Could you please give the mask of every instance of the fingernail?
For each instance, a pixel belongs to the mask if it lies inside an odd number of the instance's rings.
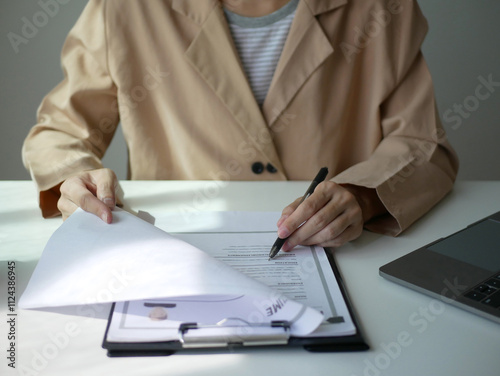
[[[101,218],[104,222],[109,224],[110,223],[108,214],[104,212],[104,213],[101,214]]]
[[[282,239],[287,238],[290,234],[290,232],[286,227],[282,226],[278,228],[278,237]]]
[[[115,201],[111,198],[105,198],[102,200],[104,204],[110,208],[114,208],[115,204]]]

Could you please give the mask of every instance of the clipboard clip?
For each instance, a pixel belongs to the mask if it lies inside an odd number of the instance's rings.
[[[248,322],[239,318],[227,318],[213,325],[200,325],[196,323],[182,323],[179,327],[179,339],[183,348],[215,348],[235,346],[255,346],[286,345],[290,337],[290,325],[288,321],[272,321],[271,323],[261,324],[248,323]]]

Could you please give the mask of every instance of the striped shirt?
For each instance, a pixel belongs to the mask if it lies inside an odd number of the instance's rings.
[[[229,25],[230,30],[244,70],[251,88],[258,104],[262,105],[266,96],[287,37],[299,0],[292,0],[280,9],[268,15],[261,17],[244,17],[224,9]]]

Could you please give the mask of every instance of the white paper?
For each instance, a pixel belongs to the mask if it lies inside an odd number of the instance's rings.
[[[242,296],[250,297],[252,301],[271,302],[280,298],[281,294],[262,283],[244,275],[231,267],[217,260],[198,248],[178,239],[122,210],[113,211],[113,224],[107,225],[95,216],[78,209],[51,237],[25,291],[20,300],[18,307],[28,309],[67,306],[79,306],[89,304],[131,301],[148,299],[197,297]],[[304,335],[313,331],[323,321],[323,315],[309,307],[287,298],[280,314],[281,319],[293,321],[292,330],[298,335]]]
[[[201,212],[189,218],[189,222],[182,222],[177,214],[165,214],[156,218],[156,223],[176,236],[205,251],[215,258],[251,277],[265,283],[276,291],[295,301],[316,309],[324,314],[324,322],[313,332],[306,337],[325,337],[354,334],[356,330],[324,250],[320,247],[297,247],[293,252],[285,253],[281,252],[274,260],[268,261],[269,248],[276,238],[275,225],[280,213],[244,212]],[[191,321],[203,324],[214,324],[226,316],[212,316],[203,314],[205,303],[197,302],[198,311],[189,308],[189,302],[169,300],[133,302],[116,306],[107,339],[112,342],[161,341],[177,339],[178,335],[176,317],[183,317],[185,323]],[[262,322],[268,307],[272,306],[267,302],[249,301],[240,317],[250,324]],[[235,315],[237,309],[227,309]],[[244,304],[239,300],[238,305]]]

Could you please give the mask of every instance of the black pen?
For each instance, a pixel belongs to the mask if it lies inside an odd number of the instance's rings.
[[[299,203],[297,207],[308,197],[313,193],[317,185],[323,181],[326,177],[328,173],[328,168],[324,167],[320,169],[320,170],[316,176],[313,180],[306,192]],[[269,254],[269,260],[273,259],[279,252],[285,242],[289,237],[282,239],[278,237],[273,245]]]

